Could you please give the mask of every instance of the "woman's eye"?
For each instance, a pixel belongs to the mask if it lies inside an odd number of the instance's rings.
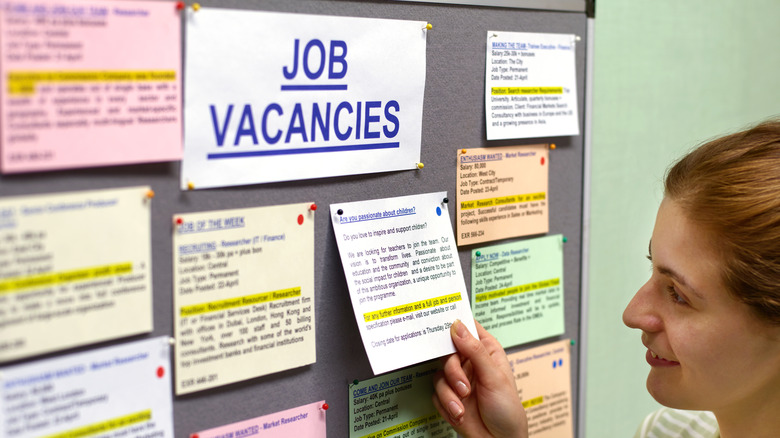
[[[681,295],[677,293],[674,287],[675,286],[667,286],[667,291],[672,301],[676,304],[687,304],[687,302]]]

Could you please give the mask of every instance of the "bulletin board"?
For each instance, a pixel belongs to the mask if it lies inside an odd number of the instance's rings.
[[[173,305],[172,218],[174,214],[309,202],[317,203],[315,238],[316,363],[184,396],[173,397],[175,436],[180,436],[326,399],[330,407],[327,413],[328,437],[347,436],[349,407],[346,389],[351,382],[373,377],[357,328],[328,210],[329,204],[443,191],[456,200],[457,150],[468,148],[556,143],[549,156],[549,234],[563,234],[567,239],[564,249],[565,334],[507,349],[511,353],[562,339],[579,341],[582,332],[580,316],[584,154],[586,63],[587,18],[584,11],[556,11],[452,4],[351,0],[201,0],[202,8],[228,8],[356,17],[365,17],[428,21],[433,27],[427,35],[427,66],[422,124],[422,169],[203,190],[183,191],[179,189],[180,162],[171,162],[8,175],[0,175],[0,197],[150,185],[155,193],[151,213],[153,332],[132,339],[173,335]],[[487,141],[485,115],[485,39],[487,30],[572,34],[581,37],[575,52],[580,136]],[[578,375],[581,355],[578,342],[572,347],[571,368],[573,422],[576,426],[583,407],[576,405],[582,375]],[[457,248],[467,285],[471,285],[471,245]],[[12,363],[16,364],[64,354],[60,352]],[[126,338],[97,345],[122,344]],[[449,209],[453,226],[457,233],[453,209]],[[67,352],[93,350],[94,345]]]

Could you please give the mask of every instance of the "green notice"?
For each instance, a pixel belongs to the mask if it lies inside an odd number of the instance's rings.
[[[559,335],[564,333],[563,254],[564,240],[562,234],[542,237],[472,250],[471,300],[474,316],[505,348]]]
[[[432,401],[433,389],[432,376],[439,368],[439,361],[432,361],[349,385],[349,438],[404,438],[408,437],[419,438],[455,438],[456,434],[449,424],[439,415]]]

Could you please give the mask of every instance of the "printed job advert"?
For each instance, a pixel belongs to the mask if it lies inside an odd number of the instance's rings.
[[[180,160],[182,147],[181,92],[181,18],[169,3],[156,1],[58,0],[7,0],[0,3],[0,39],[2,43],[0,70],[0,96],[2,116],[2,171],[8,173],[146,162]]]
[[[571,341],[566,339],[508,355],[510,366],[514,375],[517,388],[527,414],[529,436],[535,438],[573,438],[574,434],[573,430],[571,388],[571,374],[570,359]]]
[[[512,237],[546,233],[549,228],[548,201],[548,146],[544,144],[534,145],[463,149],[459,151],[457,174],[458,193],[457,214],[458,245],[467,245]]]
[[[238,438],[254,436],[265,438],[287,438],[291,437],[326,438],[326,414],[327,408],[322,407],[327,403],[323,400],[318,402],[312,403],[283,411],[198,432],[189,437],[204,438]]]
[[[147,438],[151,437],[174,438],[169,349],[170,345],[168,337],[157,337],[144,340],[1,369],[0,398],[0,435],[6,438],[22,438],[45,437],[63,438],[99,436],[106,437]]]
[[[475,317],[505,348],[564,333],[563,252],[563,235],[553,235],[472,250],[472,306]]]
[[[150,242],[150,200],[147,196],[150,187],[132,187],[128,188],[4,198],[0,201],[0,361],[8,361],[73,347],[152,331],[151,257]]]
[[[577,103],[575,56],[575,36],[567,34],[528,33],[487,31],[486,79],[485,85],[487,140],[579,135]]]
[[[331,205],[331,217],[358,327],[372,368],[375,375],[455,352],[448,329],[455,318],[463,321],[472,333],[476,332],[454,239],[446,202],[446,192],[424,194]]]
[[[174,270],[174,312],[176,383],[176,394],[185,394],[309,364],[315,362],[314,299],[314,211],[308,203],[183,214],[175,216],[176,227],[173,238]]]
[[[187,83],[185,105],[185,146],[181,176],[182,190],[192,185],[195,189],[413,169],[420,160],[422,111],[426,68],[426,22],[204,8],[187,14]]]
[[[450,425],[440,416],[432,402],[433,388],[432,375],[439,370],[439,362],[434,361],[380,376],[349,386],[349,438],[402,438],[406,437],[425,438],[455,438],[457,435]]]

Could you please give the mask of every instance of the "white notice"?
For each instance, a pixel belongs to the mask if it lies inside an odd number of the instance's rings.
[[[55,437],[60,438],[86,437],[159,438],[174,438],[169,351],[170,347],[168,337],[159,337],[1,369],[0,402],[0,436],[7,438]]]
[[[488,140],[579,135],[577,104],[575,58],[575,36],[567,34],[524,33],[487,31],[486,82],[486,119]]]
[[[331,217],[356,319],[373,372],[379,374],[454,352],[448,328],[455,319],[463,321],[472,333],[476,332],[456,247],[446,201],[446,192],[434,193],[331,205]]]
[[[185,125],[185,148],[183,157],[181,187],[185,190],[191,183],[195,189],[413,169],[420,160],[422,113],[426,66],[426,22],[204,8],[187,14]]]
[[[227,384],[315,362],[314,309],[314,212],[308,203],[277,206],[183,214],[177,216],[174,237],[174,327],[177,339],[176,354],[176,394],[183,394]]]
[[[151,199],[147,197],[148,187],[130,188],[6,198],[0,200],[0,350],[0,361],[14,360],[44,353],[151,331],[152,319],[150,244],[150,215]]]

